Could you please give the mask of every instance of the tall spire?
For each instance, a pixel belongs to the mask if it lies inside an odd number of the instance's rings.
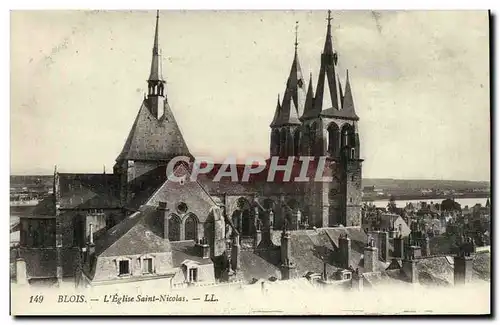
[[[298,44],[298,26],[299,28],[298,23],[300,22],[296,21],[295,34],[295,54],[297,54]]]
[[[280,99],[280,95],[278,93],[277,104],[275,112],[273,119],[270,125],[270,127],[273,127],[278,125],[280,116],[281,110]]]
[[[311,111],[313,111],[314,100],[314,96],[313,83],[312,73],[310,73],[310,77],[308,87],[304,109],[303,115],[299,117],[302,121]]]
[[[159,48],[159,11],[157,9],[154,42],[152,52],[152,57],[150,73],[148,81],[148,88],[147,105],[152,115],[159,119],[164,115],[165,104],[166,100],[165,89],[165,82],[163,78],[162,73],[161,51]]]
[[[331,23],[331,11],[329,10],[327,19],[327,30],[324,48],[321,57],[321,64],[315,98],[316,102],[314,113],[317,116],[326,110],[327,115],[337,114],[335,113],[342,108],[342,89],[338,75],[338,68],[337,64],[338,58],[337,53],[334,49],[332,40]]]
[[[163,81],[161,61],[161,52],[159,48],[159,10],[157,10],[156,21],[155,33],[152,54],[152,58],[151,69],[149,79],[149,81]]]
[[[357,119],[358,117],[356,114],[355,109],[350,82],[349,73],[348,69],[346,72],[346,82],[345,93],[343,97],[342,110],[342,114],[343,116],[352,118]]]
[[[300,124],[299,117],[303,114],[306,94],[305,89],[306,86],[304,81],[298,56],[298,22],[296,22],[295,31],[295,40],[294,44],[295,48],[294,56],[291,68],[283,98],[280,115],[278,120],[280,125]]]

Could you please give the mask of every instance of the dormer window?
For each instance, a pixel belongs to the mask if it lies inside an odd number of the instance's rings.
[[[119,275],[121,276],[130,275],[130,261],[128,260],[120,260],[119,263]]]
[[[190,268],[189,271],[189,277],[188,282],[193,283],[198,281],[198,269],[196,268]]]
[[[153,259],[149,257],[142,259],[142,273],[145,274],[152,274],[153,272]]]

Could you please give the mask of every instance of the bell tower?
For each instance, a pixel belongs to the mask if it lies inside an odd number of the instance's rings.
[[[152,59],[150,73],[147,83],[148,83],[148,96],[147,94],[148,106],[152,115],[159,119],[163,116],[164,112],[164,107],[166,99],[165,90],[165,86],[166,82],[163,78],[162,73],[161,50],[159,48],[159,11],[157,11],[155,32],[153,48],[152,53]]]

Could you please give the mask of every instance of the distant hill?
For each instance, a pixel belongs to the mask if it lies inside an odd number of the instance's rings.
[[[463,190],[475,188],[489,190],[490,188],[490,182],[484,181],[471,181],[449,180],[414,180],[392,179],[383,179],[367,178],[362,180],[362,186],[374,186],[377,188],[385,190],[390,189],[392,190],[397,189],[403,190],[424,189],[457,190]]]

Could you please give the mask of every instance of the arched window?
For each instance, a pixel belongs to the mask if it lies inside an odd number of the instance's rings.
[[[310,155],[311,150],[310,147],[310,141],[311,137],[310,132],[311,134],[310,126],[308,125],[306,125],[301,135],[302,137],[301,141],[302,147],[302,153],[305,155]]]
[[[327,150],[330,155],[334,157],[338,155],[339,151],[340,143],[340,132],[339,128],[336,123],[332,123],[328,126],[327,130],[328,136],[328,145]]]
[[[84,232],[84,221],[82,215],[78,215],[74,217],[73,224],[73,246],[76,247],[83,247],[85,243],[84,242],[84,237],[85,239]]]
[[[294,141],[294,146],[293,151],[295,156],[299,156],[301,151],[300,148],[300,141],[301,133],[299,128],[297,128],[294,133],[293,139]]]
[[[237,209],[233,215],[233,216],[237,221],[239,225],[235,224],[242,237],[243,236],[251,236],[253,232],[253,217],[252,219],[253,214],[251,208],[251,206],[247,199],[241,197],[237,200],[236,205]],[[233,224],[235,221],[233,218]]]
[[[316,148],[317,144],[317,125],[316,123],[312,123],[310,127],[309,138],[310,155],[313,156],[317,156],[317,152]]]
[[[281,157],[285,157],[287,153],[287,133],[286,129],[282,129],[280,133],[280,149],[279,156]]]
[[[197,229],[198,222],[196,216],[192,214],[190,214],[188,218],[185,221],[185,240],[198,240]]]
[[[349,147],[354,147],[355,143],[354,138],[354,131],[352,126],[348,124],[346,124],[342,127],[342,131],[341,146],[342,148]]]
[[[173,214],[169,218],[168,222],[169,222],[168,228],[169,226],[168,233],[168,239],[171,241],[180,241],[180,236],[181,232],[180,230],[181,220],[177,215]]]
[[[281,147],[280,144],[280,134],[279,130],[275,129],[272,131],[271,138],[271,155],[275,156],[279,156],[280,154]]]

